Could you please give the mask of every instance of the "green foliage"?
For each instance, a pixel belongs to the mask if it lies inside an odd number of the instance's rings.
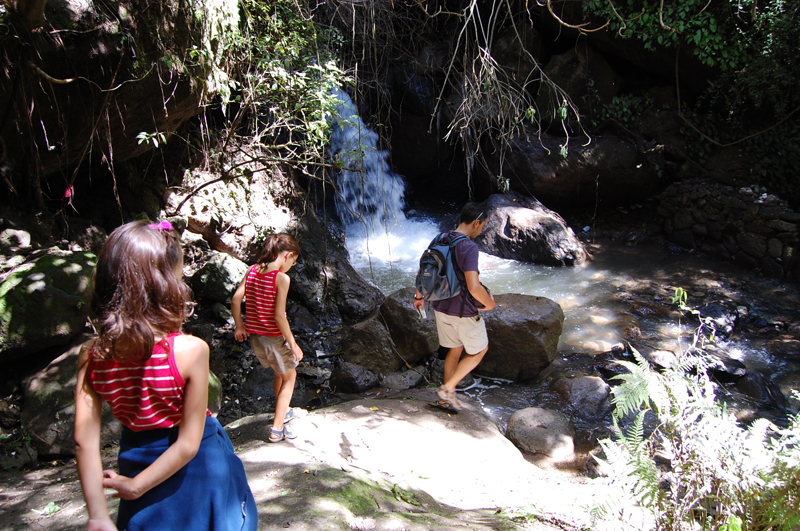
[[[243,109],[254,114],[261,119],[252,121],[250,133],[257,138],[266,138],[271,146],[275,146],[277,136],[287,140],[281,146],[283,152],[306,161],[319,163],[324,160],[323,149],[328,140],[330,119],[337,102],[330,90],[346,83],[346,76],[338,69],[333,55],[342,42],[341,36],[332,31],[319,31],[308,13],[302,11],[299,3],[287,0],[262,1],[248,0],[243,3],[246,24],[235,50],[240,68],[237,82]]]
[[[685,353],[681,362],[661,373],[652,372],[643,358],[634,351],[637,363],[620,361],[631,373],[617,376],[624,384],[614,387],[614,440],[600,441],[607,458],[600,463],[609,473],[612,489],[607,502],[596,507],[592,514],[597,521],[610,518],[616,503],[637,502],[652,513],[656,529],[773,530],[791,531],[800,521],[800,414],[790,418],[787,429],[779,429],[764,419],[753,422],[749,428],[742,428],[733,414],[715,400],[715,387],[706,374],[706,368],[700,355]],[[646,416],[655,417],[654,428],[645,430]],[[623,420],[630,420],[626,431],[619,426]]]
[[[754,106],[757,112],[743,118],[767,120],[782,116],[797,107],[800,98],[794,89],[800,81],[800,58],[796,52],[800,47],[800,32],[796,31],[796,4],[785,0],[723,0],[713,3],[706,0],[675,0],[671,1],[651,0],[589,0],[584,3],[584,15],[608,20],[609,28],[622,38],[639,39],[647,50],[682,47],[689,49],[704,65],[717,69],[721,76],[710,89],[711,99],[726,108],[725,118],[735,122],[742,119],[741,110],[748,106]]]

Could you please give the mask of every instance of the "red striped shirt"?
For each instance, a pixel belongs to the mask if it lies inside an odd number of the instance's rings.
[[[275,318],[275,301],[277,293],[276,277],[281,270],[277,269],[263,274],[258,271],[258,265],[254,265],[249,269],[245,282],[245,297],[246,301],[245,320],[245,328],[247,333],[275,337],[282,336],[282,333],[278,327]]]
[[[172,333],[155,345],[152,355],[147,361],[135,360],[122,362],[111,359],[96,359],[91,354],[87,378],[97,393],[111,406],[113,414],[121,423],[134,431],[141,431],[159,428],[170,428],[180,425],[183,405],[185,381],[178,371],[173,353],[174,337],[180,333]]]

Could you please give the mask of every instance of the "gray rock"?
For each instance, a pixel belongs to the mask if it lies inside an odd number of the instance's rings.
[[[581,264],[586,260],[587,254],[583,245],[561,216],[547,208],[534,198],[527,198],[514,194],[494,194],[485,203],[485,207],[488,212],[487,224],[482,233],[476,240],[482,251],[503,258],[548,265],[560,266]]]
[[[568,403],[571,410],[576,412],[581,417],[585,419],[591,419],[603,416],[611,411],[610,387],[603,379],[595,376],[581,376],[576,378],[567,378],[559,379],[552,385],[552,389],[564,398]]]
[[[574,440],[575,430],[570,420],[564,415],[558,412],[540,408],[526,408],[516,411],[509,419],[506,431],[506,437],[518,447],[527,452],[546,455],[556,459],[565,460],[573,459],[574,453]]]
[[[205,265],[192,276],[191,283],[196,299],[220,303],[229,306],[233,294],[249,269],[247,264],[236,258],[227,254],[211,251],[212,256]]]
[[[786,407],[788,403],[779,386],[769,380],[763,375],[757,372],[750,372],[736,381],[736,386],[737,390],[754,399],[763,407],[778,409]]]
[[[415,294],[415,289],[411,287],[399,290],[387,296],[380,309],[380,316],[388,329],[399,355],[410,364],[416,363],[426,358],[438,349],[438,338],[433,310],[428,306],[427,314],[425,319],[421,319],[413,306],[413,301]]]
[[[495,295],[496,309],[481,314],[486,320],[486,325],[489,338],[489,349],[481,363],[473,372],[477,375],[500,378],[517,381],[526,381],[535,377],[556,358],[558,344],[563,328],[564,315],[560,306],[548,298],[516,294]]]
[[[53,247],[32,253],[26,262],[11,273],[0,285],[0,362],[13,359],[57,345],[63,345],[83,331],[89,311],[88,291],[96,257],[91,252],[70,252]]]
[[[89,340],[90,336],[83,334],[67,346],[63,354],[59,356],[45,368],[23,381],[24,402],[21,414],[21,421],[29,433],[39,455],[58,455],[67,456],[74,455],[75,388],[77,380],[77,361],[81,346]],[[103,402],[101,445],[109,444],[118,440],[121,432],[121,424],[115,420],[108,405]]]
[[[425,381],[426,372],[422,366],[402,372],[394,372],[386,375],[380,384],[381,387],[391,391],[400,391],[415,388]]]
[[[378,376],[366,368],[349,362],[342,362],[332,371],[332,375],[329,381],[332,388],[338,391],[349,393],[359,393],[377,386],[379,382]]]
[[[378,318],[372,318],[352,326],[343,336],[341,355],[345,361],[359,365],[377,373],[389,373],[397,370],[405,364],[395,351],[394,343],[387,329]]]

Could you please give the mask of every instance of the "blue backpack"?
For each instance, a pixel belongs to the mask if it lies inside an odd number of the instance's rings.
[[[452,237],[448,233],[438,235],[423,253],[420,260],[420,264],[415,283],[417,289],[426,301],[435,301],[448,299],[460,294],[464,276],[456,264],[453,249],[458,242],[468,238],[465,234]]]

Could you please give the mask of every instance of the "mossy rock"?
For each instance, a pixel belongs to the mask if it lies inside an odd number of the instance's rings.
[[[53,346],[65,344],[83,331],[89,311],[87,295],[91,281],[91,276],[96,263],[96,256],[90,252],[72,252],[53,247],[36,252],[0,284],[0,362],[14,359],[33,352],[38,352]]]

